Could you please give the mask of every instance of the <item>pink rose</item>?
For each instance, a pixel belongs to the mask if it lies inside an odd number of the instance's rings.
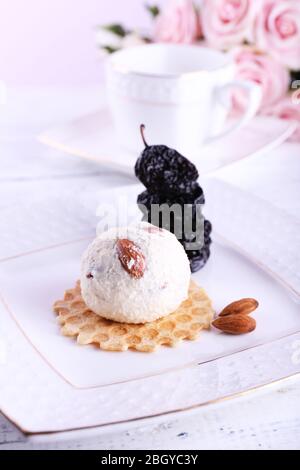
[[[296,130],[290,138],[291,142],[292,141],[300,142],[300,102],[293,101],[291,96],[287,96],[275,105],[265,110],[264,114],[276,116],[282,119],[298,121],[298,126]]]
[[[275,103],[286,95],[289,85],[289,73],[285,66],[284,66],[272,57],[257,51],[249,47],[245,47],[243,48],[237,48],[233,53],[236,65],[236,75],[238,79],[248,80],[260,85],[262,92],[262,98],[261,109],[262,109]],[[233,97],[233,101],[235,110],[244,110],[248,100],[246,94],[241,90],[235,90]]]
[[[255,22],[254,31],[255,39],[257,46],[267,51],[288,67],[292,69],[300,69],[300,4],[299,0],[264,0],[263,7],[257,17]]]
[[[222,49],[226,49],[232,46],[242,43],[244,39],[249,39],[256,11],[260,0],[203,0],[203,5],[201,13],[202,17],[202,25],[204,36],[210,46]]]
[[[174,0],[169,2],[169,3],[165,10],[159,15],[155,21],[155,25],[154,38],[156,42],[182,43],[189,44],[194,43],[201,35],[200,17],[194,6],[193,2],[190,0]]]

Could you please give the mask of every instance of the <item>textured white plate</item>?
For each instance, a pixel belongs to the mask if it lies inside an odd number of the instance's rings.
[[[208,201],[206,215],[212,219],[216,228],[228,233],[236,247],[234,251],[226,245],[215,243],[212,258],[207,266],[194,277],[205,286],[212,297],[217,310],[233,299],[251,294],[260,300],[261,306],[255,315],[258,321],[258,328],[253,334],[237,337],[232,337],[213,332],[204,332],[196,342],[187,342],[174,349],[162,348],[156,354],[126,353],[105,353],[89,346],[79,346],[72,340],[61,336],[51,309],[52,301],[61,295],[64,288],[71,286],[78,275],[80,253],[87,242],[74,242],[10,259],[2,262],[0,271],[1,291],[4,303],[0,307],[1,319],[0,402],[1,410],[24,430],[31,433],[58,431],[119,423],[195,407],[249,390],[299,372],[300,365],[294,358],[300,338],[299,295],[299,252],[298,247],[299,233],[297,223],[271,206],[232,187],[215,181],[206,181],[206,192]],[[272,238],[262,238],[260,231],[266,232],[266,226],[273,231],[273,225],[285,228],[279,241],[272,242]],[[139,187],[118,189],[118,196],[134,200]],[[290,266],[290,252],[282,249],[290,238],[295,242],[291,247],[294,263]],[[48,223],[44,213],[45,231],[58,226],[52,218]],[[247,228],[248,239],[238,236]],[[262,270],[256,262],[256,258],[267,271]],[[247,258],[249,253],[254,258],[252,263]],[[101,195],[102,202],[108,193]],[[62,202],[61,211],[66,210]],[[227,227],[233,227],[230,234]],[[246,256],[239,254],[242,249]]]
[[[137,156],[118,145],[108,109],[104,108],[98,112],[85,116],[62,126],[47,130],[38,137],[41,142],[68,153],[97,161],[104,165],[126,173],[132,175],[134,166]],[[295,123],[271,117],[258,116],[246,126],[229,136],[222,138],[218,142],[206,146],[199,150],[199,157],[194,160],[201,170],[202,174],[230,164],[247,157],[268,151],[284,142],[295,131]]]
[[[11,260],[0,277],[2,295],[11,312],[29,340],[53,368],[70,383],[76,387],[83,388],[93,387],[126,381],[161,373],[193,364],[205,362],[297,332],[299,328],[299,307],[273,279],[258,267],[230,248],[214,242],[211,258],[203,270],[193,275],[194,279],[206,289],[212,299],[216,311],[220,311],[223,307],[233,300],[245,297],[253,297],[259,300],[260,306],[255,315],[258,323],[256,331],[249,335],[230,337],[215,331],[203,331],[198,341],[185,341],[175,348],[162,347],[154,354],[143,354],[132,351],[120,353],[101,351],[94,347],[77,345],[74,340],[63,337],[59,332],[59,327],[51,308],[54,301],[61,298],[65,288],[73,287],[80,271],[80,258],[87,245],[86,241],[56,247]]]

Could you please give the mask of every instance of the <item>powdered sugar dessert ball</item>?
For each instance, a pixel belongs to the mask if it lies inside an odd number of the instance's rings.
[[[82,297],[89,308],[97,314],[103,317],[120,322],[133,323],[143,323],[150,322],[174,312],[188,296],[188,291],[190,280],[190,268],[188,259],[182,246],[174,235],[166,230],[160,229],[145,222],[122,228],[115,228],[104,232],[93,241],[87,249],[82,258],[81,279]]]

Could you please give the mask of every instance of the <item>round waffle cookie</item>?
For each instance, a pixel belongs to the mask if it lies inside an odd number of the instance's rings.
[[[176,311],[161,319],[144,324],[128,324],[107,320],[96,314],[87,307],[81,295],[80,282],[78,281],[75,287],[66,291],[63,300],[56,301],[53,307],[58,316],[62,334],[66,336],[77,337],[77,342],[82,345],[95,344],[104,350],[117,351],[125,351],[130,348],[138,351],[149,352],[155,351],[161,345],[174,346],[183,339],[193,340],[197,338],[200,330],[209,328],[214,314],[209,296],[191,280],[188,298]]]

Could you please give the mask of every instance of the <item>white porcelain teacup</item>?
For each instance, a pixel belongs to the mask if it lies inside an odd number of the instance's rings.
[[[109,103],[118,137],[122,145],[131,151],[139,151],[142,146],[138,128],[142,122],[146,127],[145,133],[149,144],[165,144],[176,149],[186,155],[197,156],[202,145],[217,139],[238,129],[249,121],[256,114],[261,98],[260,88],[253,83],[234,79],[235,71],[233,60],[228,54],[199,46],[156,44],[150,44],[122,50],[111,55],[107,62],[107,87]],[[234,88],[242,88],[248,92],[249,101],[248,106],[242,117],[228,129],[224,129],[226,119],[231,109],[231,93]]]

